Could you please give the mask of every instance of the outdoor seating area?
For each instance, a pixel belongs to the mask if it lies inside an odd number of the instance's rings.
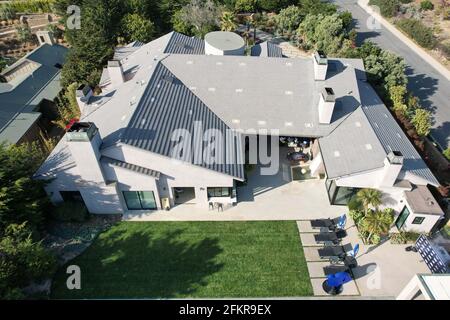
[[[359,244],[353,244],[348,239],[348,220],[346,214],[343,214],[335,218],[328,218],[316,219],[305,221],[298,221],[298,226],[302,243],[304,244],[305,256],[308,262],[308,268],[314,290],[314,294],[318,296],[334,295],[341,294],[347,296],[356,295],[360,295],[354,276],[353,269],[359,266],[356,258],[360,248]]]
[[[330,264],[323,267],[323,273],[327,277],[322,286],[325,292],[332,295],[339,294],[343,291],[343,285],[349,282],[353,278],[352,269],[358,266],[356,256],[359,250],[359,243],[353,247],[350,243],[341,246],[342,241],[347,235],[345,228],[347,221],[347,216],[344,214],[339,217],[332,219],[317,219],[310,222],[312,229],[320,229],[320,233],[313,235],[314,239],[317,244],[323,244],[323,247],[316,249],[320,259],[328,260]]]

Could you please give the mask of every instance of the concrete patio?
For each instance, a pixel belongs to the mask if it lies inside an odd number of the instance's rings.
[[[418,273],[429,273],[430,271],[422,259],[419,253],[412,252],[408,252],[404,249],[409,245],[402,245],[392,244],[388,241],[378,245],[364,245],[358,235],[358,230],[349,216],[346,229],[347,235],[342,242],[343,245],[349,243],[353,246],[359,242],[360,248],[357,256],[358,266],[352,270],[355,280],[344,286],[344,292],[340,295],[344,296],[381,297],[388,299],[394,299],[408,283],[413,276]],[[314,243],[314,234],[320,232],[320,230],[311,228],[310,221],[298,221],[297,224],[302,242],[303,248],[315,295],[322,296],[326,295],[322,288],[322,284],[326,277],[323,268],[331,264],[328,259],[321,259],[318,254],[317,249],[323,246]]]
[[[234,206],[226,208],[222,211],[212,210],[193,204],[178,205],[167,211],[153,211],[141,213],[129,212],[124,215],[124,220],[137,221],[186,221],[207,220],[220,221],[243,220],[301,220],[328,217],[333,218],[347,212],[347,207],[330,205],[325,185],[325,180],[314,179],[301,181],[292,181],[291,170],[291,165],[286,159],[287,148],[281,148],[280,153],[280,161],[278,173],[274,175],[261,175],[261,166],[256,166],[248,175],[247,185],[237,187],[238,203]]]

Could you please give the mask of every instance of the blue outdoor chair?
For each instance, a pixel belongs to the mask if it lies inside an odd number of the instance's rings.
[[[328,275],[322,286],[325,292],[329,294],[334,295],[340,294],[343,290],[343,285],[348,282],[352,281],[352,279],[351,275],[347,272],[343,271],[344,272],[340,272],[333,274]]]

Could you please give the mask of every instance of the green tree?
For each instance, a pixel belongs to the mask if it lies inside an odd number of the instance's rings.
[[[195,31],[195,35],[203,37],[207,33],[214,30],[218,29],[220,22],[220,18],[222,9],[211,0],[201,1],[203,0],[191,0],[191,2],[182,8],[178,18],[187,25],[192,26]]]
[[[392,209],[386,209],[382,211],[377,210],[371,211],[366,214],[362,220],[360,225],[363,230],[368,233],[366,240],[369,244],[373,239],[375,235],[378,240],[382,234],[387,234],[393,222],[394,218]]]
[[[43,247],[42,243],[33,241],[31,232],[27,227],[25,222],[21,224],[12,224],[7,227],[2,238],[0,240],[0,299],[14,299],[21,298],[22,294],[20,289],[30,284],[31,281],[40,280],[52,274],[56,268],[56,259]]]
[[[370,207],[377,208],[381,203],[381,198],[382,194],[379,190],[367,188],[363,189],[362,189],[357,192],[356,199],[363,205],[366,216],[368,212]]]
[[[228,11],[224,11],[222,14],[220,25],[221,25],[221,30],[224,31],[235,31],[237,27],[237,25],[235,21],[235,16],[232,12]]]
[[[123,35],[128,42],[133,41],[140,41],[146,43],[152,40],[155,32],[154,24],[150,20],[143,17],[138,14],[134,13],[132,14],[127,14],[123,17],[121,22]]]
[[[380,50],[378,54],[371,54],[363,59],[369,81],[376,87],[382,91],[382,95],[386,96],[392,86],[406,86],[407,82],[407,78],[405,74],[406,65],[404,59],[386,50]]]
[[[426,136],[430,133],[431,125],[431,113],[428,111],[424,109],[418,108],[420,109],[416,109],[415,113],[411,120],[411,121],[415,128],[419,136]]]
[[[275,16],[274,20],[275,22],[275,33],[282,35],[288,34],[289,35],[298,28],[301,22],[304,17],[299,7],[297,6],[290,6],[286,8],[281,10],[280,10],[279,14]]]
[[[235,5],[234,7],[236,12],[244,12],[246,13],[255,12],[257,7],[257,0],[236,0]]]
[[[26,24],[19,26],[16,29],[18,41],[23,42],[28,43],[32,41],[33,37],[30,27]]]
[[[70,84],[75,82],[82,83],[87,82],[94,87],[98,83],[100,76],[102,67],[113,54],[113,48],[116,42],[117,36],[120,32],[120,24],[117,23],[123,15],[123,8],[120,0],[84,0],[81,7],[82,25],[81,29],[66,29],[65,35],[71,47],[62,70],[62,83],[65,88]]]
[[[48,203],[47,197],[43,189],[44,182],[37,180],[33,180],[31,177],[42,162],[45,156],[42,151],[36,144],[8,145],[4,143],[0,145],[0,238],[8,225],[14,223],[20,224],[28,220],[28,227],[35,232],[43,227],[44,213]]]
[[[320,14],[325,15],[331,15],[337,12],[337,6],[329,2],[318,0],[300,0],[296,2],[298,3],[297,4],[301,9],[304,16],[308,14],[316,15]]]
[[[324,51],[326,54],[331,55],[337,54],[342,48],[345,38],[346,40],[347,33],[343,22],[339,16],[339,14],[334,14],[325,16],[320,14],[318,15],[307,15],[300,25],[297,31],[298,34],[303,46],[308,49],[315,48],[315,49]]]

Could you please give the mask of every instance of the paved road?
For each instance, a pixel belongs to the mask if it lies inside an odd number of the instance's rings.
[[[434,118],[433,128],[431,133],[433,137],[441,146],[445,148],[450,146],[450,82],[417,54],[390,32],[383,27],[377,30],[372,30],[367,27],[367,22],[369,15],[358,5],[356,0],[331,0],[343,9],[351,12],[355,21],[355,27],[358,32],[358,36],[357,40],[359,44],[367,38],[384,48],[390,50],[403,57],[408,65],[406,72],[409,80],[408,89],[421,99],[423,106],[433,112]]]

